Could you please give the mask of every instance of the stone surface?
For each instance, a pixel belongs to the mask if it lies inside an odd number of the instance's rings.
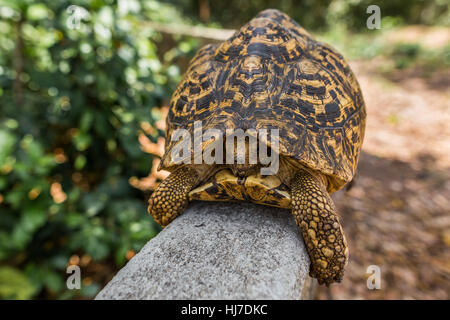
[[[308,276],[310,262],[300,233],[289,210],[257,205],[243,202],[236,203],[218,202],[193,202],[185,212],[142,248],[140,252],[128,262],[97,296],[96,299],[299,299],[311,298],[314,284]]]

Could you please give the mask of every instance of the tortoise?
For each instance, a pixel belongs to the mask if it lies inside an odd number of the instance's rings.
[[[346,61],[336,50],[324,43],[314,40],[308,32],[287,15],[277,10],[269,9],[261,12],[225,42],[203,46],[190,62],[188,69],[172,96],[167,121],[165,153],[158,168],[170,171],[170,175],[160,183],[149,199],[148,211],[157,223],[166,226],[184,211],[190,200],[220,201],[241,200],[290,209],[301,232],[311,261],[310,273],[319,283],[328,285],[342,280],[349,253],[339,216],[330,195],[352,180],[356,169],[364,135],[366,112],[362,94],[358,82]],[[279,162],[278,170],[269,175],[262,174],[261,168],[268,167],[260,163],[249,163],[250,139],[245,140],[245,156],[243,161],[224,162],[222,158],[211,164],[187,154],[182,161],[174,161],[173,150],[180,149],[181,141],[173,138],[173,134],[182,130],[195,138],[197,122],[202,124],[201,130],[215,129],[224,132],[229,129],[278,130],[278,150],[269,139],[258,139],[267,149],[276,154]],[[200,140],[198,147],[187,144],[188,151],[205,151],[213,145],[219,146],[225,142],[216,138],[208,140]]]

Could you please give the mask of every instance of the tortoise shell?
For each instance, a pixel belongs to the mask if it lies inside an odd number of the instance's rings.
[[[177,167],[169,155],[172,149],[178,142],[171,141],[170,137],[175,129],[186,129],[193,135],[194,121],[201,120],[203,130],[214,129],[279,129],[279,155],[295,160],[298,164],[320,172],[328,178],[328,192],[336,191],[352,179],[355,172],[364,135],[366,112],[360,87],[348,64],[339,53],[328,45],[315,40],[299,25],[287,15],[277,10],[264,10],[225,42],[218,44],[211,44],[201,48],[191,61],[187,71],[172,97],[167,122],[165,154],[159,168],[171,171]]]

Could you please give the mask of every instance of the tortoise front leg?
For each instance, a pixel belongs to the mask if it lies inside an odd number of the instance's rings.
[[[148,201],[148,211],[153,217],[156,222],[162,226],[166,226],[186,209],[188,202],[188,194],[196,185],[199,181],[199,175],[195,169],[188,167],[182,167],[172,173],[164,180],[152,194]]]
[[[292,212],[297,224],[300,228],[311,260],[310,273],[311,276],[318,279],[319,284],[324,284],[328,285],[333,282],[340,282],[344,274],[344,269],[348,260],[348,249],[345,237],[334,205],[324,185],[321,181],[305,170],[299,170],[292,180],[291,186]]]

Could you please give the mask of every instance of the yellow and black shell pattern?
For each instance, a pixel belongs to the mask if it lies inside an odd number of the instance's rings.
[[[291,208],[291,199],[289,189],[276,175],[262,176],[259,174],[242,177],[237,177],[228,169],[224,169],[219,171],[206,183],[192,190],[189,194],[189,201],[195,200],[212,201],[237,201],[235,200],[247,201],[282,208]]]
[[[171,171],[176,167],[169,154],[176,142],[172,142],[170,138],[173,131],[182,128],[193,134],[194,121],[202,121],[202,130],[213,129],[225,130],[230,129],[279,129],[279,153],[327,176],[329,181],[328,192],[336,191],[351,180],[355,172],[364,135],[366,112],[360,87],[348,64],[339,53],[328,45],[315,40],[299,25],[287,15],[277,10],[270,9],[261,12],[226,41],[219,44],[211,44],[201,48],[191,61],[187,71],[172,97],[167,122],[165,154],[159,167]]]

